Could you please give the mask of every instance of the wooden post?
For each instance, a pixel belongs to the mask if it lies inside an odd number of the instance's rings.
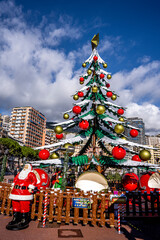
[[[126,215],[127,217],[130,213],[129,208],[129,193],[130,192],[126,191],[126,199],[127,197],[126,202]]]
[[[97,205],[97,194],[94,193],[92,196],[93,203],[92,204],[92,222],[91,220],[92,225],[96,225],[96,219]]]
[[[34,198],[31,209],[31,219],[33,220],[35,218],[36,204],[37,194],[34,194]]]
[[[137,215],[136,214],[136,206],[135,206],[136,192],[134,190],[132,193],[132,202],[133,212],[133,216]]]
[[[83,209],[83,225],[87,225],[88,221],[88,209]],[[88,194],[85,193],[84,196],[86,198],[88,198]]]
[[[66,216],[65,223],[68,224],[69,224],[70,220],[70,201],[71,197],[70,196],[70,192],[67,191],[66,204]]]
[[[105,210],[105,194],[101,194],[101,209],[100,218],[100,222],[101,226],[105,226],[105,212],[104,214]]]
[[[62,210],[63,200],[63,192],[60,190],[58,197],[58,212],[57,219],[57,223],[61,223]]]
[[[50,198],[49,211],[49,222],[52,222],[53,220],[53,214],[54,200],[54,191],[51,191],[50,194]]]
[[[7,189],[8,188],[4,187],[3,199],[2,200],[1,213],[3,214],[5,209],[5,205],[7,196]]]
[[[44,195],[43,190],[40,190],[39,196],[39,200],[38,213],[38,221],[41,221],[42,217],[42,211],[43,197]]]
[[[150,191],[151,201],[151,207],[152,215],[156,214],[155,213],[154,204],[154,198],[153,191]]]
[[[79,212],[79,208],[74,208],[74,224],[78,224]],[[78,197],[79,193],[77,193],[79,192],[75,193],[75,197]]]

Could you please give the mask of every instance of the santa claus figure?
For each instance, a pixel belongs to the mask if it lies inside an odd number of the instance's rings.
[[[29,226],[29,219],[30,205],[31,201],[33,198],[33,191],[35,188],[37,181],[36,175],[32,172],[32,167],[30,164],[26,164],[21,172],[17,174],[12,185],[12,189],[9,198],[12,199],[13,217],[12,221],[8,223],[9,224],[5,227],[9,230],[18,230],[26,228]]]

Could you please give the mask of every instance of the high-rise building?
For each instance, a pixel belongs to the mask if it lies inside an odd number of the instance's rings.
[[[27,146],[32,147],[36,147],[45,145],[45,136],[46,122],[46,118],[43,114],[36,110],[32,107],[14,107],[11,114],[10,127],[10,135],[15,138],[20,140]]]
[[[160,144],[160,136],[158,135],[156,136],[145,136],[146,138],[146,143],[147,145],[151,145],[155,146],[159,144]]]
[[[2,115],[0,113],[0,139],[2,136],[2,121],[3,123]]]
[[[142,118],[135,117],[133,118],[127,118],[127,123],[128,125],[132,125],[134,127],[139,128],[139,132],[138,136],[133,138],[133,137],[130,136],[130,130],[132,129],[128,128],[125,128],[125,132],[124,133],[126,136],[128,141],[130,141],[141,144],[146,144],[145,139],[145,126]]]
[[[2,118],[2,127],[4,131],[9,132],[10,128],[10,116],[8,115],[3,115]]]

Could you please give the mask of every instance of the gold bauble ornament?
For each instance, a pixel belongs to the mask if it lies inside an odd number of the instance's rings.
[[[76,93],[73,97],[74,100],[78,100],[79,98],[79,97]]]
[[[84,84],[84,80],[83,82],[81,81],[80,83],[81,85]]]
[[[120,137],[122,138],[120,139],[127,140],[127,138],[123,136],[124,137]]]
[[[69,119],[69,114],[65,113],[63,116],[64,119]]]
[[[107,76],[107,79],[111,79],[112,77],[109,73]]]
[[[121,118],[120,116],[119,121],[124,122],[124,118],[122,116]]]
[[[67,149],[65,150],[67,150],[69,146],[73,147],[73,145],[69,143],[66,143],[66,145],[65,143],[63,147]],[[68,155],[71,156],[75,153],[73,152],[68,152]]]
[[[87,72],[89,76],[90,75],[92,74],[92,70],[90,69],[89,68]]]
[[[111,97],[111,98],[114,102],[117,98],[117,97],[114,93]]]
[[[63,132],[63,128],[60,126],[56,126],[54,130],[56,134],[61,134]]]
[[[82,66],[84,69],[86,67],[86,63],[83,63]]]
[[[99,105],[96,110],[97,114],[104,114],[106,110],[105,106],[101,105]]]
[[[97,93],[98,89],[98,87],[97,86],[93,86],[92,88],[92,92],[95,93]]]
[[[107,68],[107,63],[104,63],[103,66],[105,68]]]
[[[123,125],[119,124],[118,124],[114,127],[114,131],[118,134],[120,134],[124,132],[124,128]]]
[[[54,151],[51,155],[51,159],[55,159],[59,158],[59,154],[55,152]]]
[[[144,149],[140,151],[139,156],[141,160],[146,161],[150,160],[151,157],[151,153],[147,150]]]

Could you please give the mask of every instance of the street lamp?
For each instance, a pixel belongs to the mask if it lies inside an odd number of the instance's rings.
[[[63,172],[62,177],[63,175],[61,189],[65,191],[67,183],[67,174],[68,166],[69,158],[69,154],[73,153],[71,154],[73,154],[75,150],[75,147],[73,146],[68,146],[67,150],[66,148],[62,148],[59,150],[65,151],[65,156],[63,166]]]

